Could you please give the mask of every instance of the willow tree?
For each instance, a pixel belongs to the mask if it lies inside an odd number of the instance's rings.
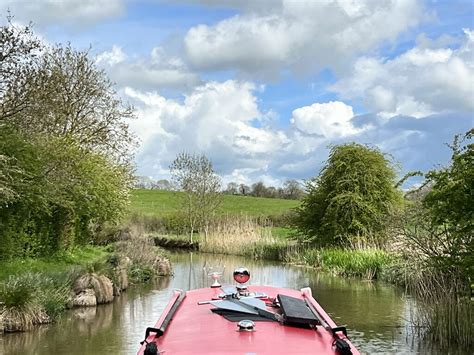
[[[200,155],[184,153],[180,153],[173,162],[170,167],[173,182],[180,190],[184,192],[182,204],[184,213],[188,222],[190,241],[193,242],[193,234],[196,228],[203,230],[206,241],[210,224],[221,202],[221,180],[214,170],[211,161],[204,155]]]
[[[334,245],[348,245],[356,247],[381,245],[384,241],[384,234],[387,225],[388,217],[402,202],[401,193],[395,187],[395,170],[388,158],[376,148],[354,143],[350,143],[332,147],[328,160],[322,169],[319,175],[308,182],[307,187],[308,194],[303,198],[301,206],[297,210],[295,225],[302,239],[319,246]]]

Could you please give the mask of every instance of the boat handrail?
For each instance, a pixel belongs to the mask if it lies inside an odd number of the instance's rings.
[[[157,323],[156,327],[150,327],[146,328],[145,337],[141,344],[148,343],[148,338],[150,335],[150,333],[155,333],[155,338],[159,338],[164,334],[169,323],[172,319],[177,309],[185,297],[186,294],[184,290],[177,289],[174,290],[175,293],[172,298],[172,302],[171,306],[166,313],[166,308],[162,316]]]

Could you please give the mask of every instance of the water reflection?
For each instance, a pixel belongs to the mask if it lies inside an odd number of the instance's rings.
[[[408,319],[413,302],[394,287],[381,284],[339,278],[298,267],[283,265],[275,262],[246,260],[235,256],[218,256],[209,254],[187,253],[171,253],[170,257],[174,267],[174,278],[158,278],[154,283],[130,288],[111,304],[100,306],[96,308],[74,309],[64,315],[58,323],[37,328],[31,332],[0,335],[0,353],[16,355],[33,354],[130,354],[136,353],[139,341],[143,339],[145,327],[155,324],[166,304],[173,288],[190,289],[209,286],[211,281],[208,275],[210,269],[225,270],[221,280],[222,284],[233,284],[232,271],[239,266],[246,266],[251,272],[251,284],[270,285],[298,289],[308,286],[312,288],[314,296],[339,325],[347,325],[352,340],[363,353],[386,353],[391,354],[428,353],[433,354],[440,353],[434,349],[419,348],[418,340],[407,331]]]

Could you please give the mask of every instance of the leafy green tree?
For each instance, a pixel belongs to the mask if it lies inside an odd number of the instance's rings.
[[[46,255],[78,244],[93,242],[95,234],[105,223],[118,221],[128,202],[128,191],[132,182],[131,149],[135,143],[135,139],[128,129],[127,121],[134,116],[132,108],[122,104],[105,74],[97,68],[87,51],[77,51],[69,46],[42,47],[29,28],[15,28],[10,23],[0,28],[0,239],[0,259],[18,256],[31,256]]]
[[[307,183],[308,194],[303,198],[301,207],[297,208],[297,216],[295,220],[295,225],[300,236],[304,240],[320,246],[333,245],[350,245],[356,247],[371,245],[380,246],[384,241],[384,234],[389,214],[402,203],[401,194],[394,186],[395,171],[387,157],[377,149],[354,143],[350,143],[332,147],[328,160],[318,176]]]
[[[444,169],[432,170],[426,175],[427,183],[431,187],[423,202],[423,206],[428,212],[428,217],[438,236],[438,240],[431,256],[440,268],[450,270],[454,268],[460,270],[464,277],[474,278],[474,144],[469,142],[474,135],[474,128],[462,136],[457,135],[451,147],[453,152],[450,165]]]
[[[411,191],[407,194],[407,206],[395,224],[397,234],[403,244],[404,259],[409,267],[402,280],[413,295],[417,296],[422,303],[421,321],[427,325],[427,333],[434,340],[447,347],[456,344],[472,349],[473,317],[471,296],[474,277],[474,207],[473,203],[474,193],[474,146],[471,142],[474,130],[471,130],[465,134],[456,136],[452,145],[452,159],[447,167],[432,170],[425,175],[425,182],[419,189]]]
[[[130,133],[127,122],[134,117],[133,108],[122,104],[105,73],[97,68],[93,60],[89,56],[88,51],[78,51],[69,46],[56,45],[42,54],[35,69],[28,72],[28,80],[30,84],[25,89],[28,103],[19,115],[14,115],[9,118],[10,123],[27,134],[42,134],[65,137],[73,137],[82,149],[90,149],[113,156],[120,162],[130,156],[130,151],[136,143],[135,137]]]

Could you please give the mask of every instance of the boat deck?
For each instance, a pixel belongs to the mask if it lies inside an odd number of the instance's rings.
[[[238,331],[237,322],[230,321],[222,316],[211,311],[215,307],[210,304],[198,304],[198,302],[209,301],[221,294],[222,290],[214,288],[206,288],[186,292],[185,297],[177,308],[163,335],[156,337],[153,332],[146,338],[147,342],[155,341],[160,353],[169,354],[338,354],[334,344],[336,338],[345,339],[351,348],[352,354],[360,354],[340,331],[334,336],[331,331],[319,325],[314,328],[306,329],[282,324],[276,321],[255,321],[255,331]],[[248,286],[249,292],[263,292],[271,299],[276,298],[277,294],[290,296],[301,299],[307,298],[328,326],[332,328],[337,327],[326,313],[312,297],[303,296],[301,291],[263,286]],[[166,317],[173,305],[171,301],[155,326],[158,329],[165,321]],[[143,354],[146,345],[142,345],[138,354]],[[275,311],[270,306],[269,311]],[[179,294],[173,296],[177,299]]]

